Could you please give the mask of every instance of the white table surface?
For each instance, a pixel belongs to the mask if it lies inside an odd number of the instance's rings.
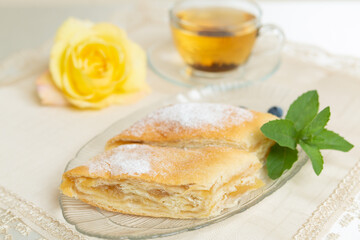
[[[316,45],[321,47],[334,54],[360,56],[360,32],[357,28],[360,21],[360,1],[263,1],[259,2],[263,10],[263,23],[273,23],[279,25],[285,32],[288,40]],[[103,20],[117,8],[120,9],[126,7],[126,0],[112,1],[106,1],[106,3],[79,1],[76,2],[67,0],[63,1],[37,1],[31,0],[22,2],[18,0],[14,1],[6,0],[0,0],[0,59],[20,50],[37,47],[43,43],[46,39],[51,39],[60,23],[69,16],[74,16],[82,18],[88,18],[95,21]],[[160,1],[148,1],[148,4],[168,5],[169,1],[164,0]],[[130,18],[134,18],[133,14]]]

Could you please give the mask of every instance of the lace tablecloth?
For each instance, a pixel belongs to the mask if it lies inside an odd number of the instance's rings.
[[[18,239],[25,239],[38,240],[53,239],[82,240],[86,238],[75,232],[71,229],[50,216],[44,211],[23,199],[10,192],[4,188],[0,186],[0,237],[5,240]]]
[[[0,189],[0,239],[84,239],[88,237],[76,232],[71,225],[64,222],[58,202],[58,188],[65,165],[75,154],[81,146],[117,119],[124,117],[139,108],[184,90],[161,79],[149,70],[147,78],[154,92],[138,103],[128,106],[116,106],[100,111],[75,111],[71,109],[44,107],[40,106],[35,94],[34,79],[46,68],[48,52],[46,47],[21,53],[6,60],[0,65],[0,124],[1,128],[0,141]],[[359,156],[360,131],[358,124],[360,117],[360,59],[332,56],[317,48],[289,43],[284,47],[281,68],[267,81],[272,83],[299,90],[318,89],[322,103],[331,106],[332,118],[329,128],[339,132],[356,146],[350,153],[324,151],[325,166],[320,178],[314,175],[310,162],[290,181],[278,191],[253,208],[214,225],[198,230],[169,237],[164,239],[288,239],[360,239],[359,212],[360,199],[359,192]],[[165,37],[145,23],[144,28],[131,33],[132,38],[146,48]],[[236,222],[241,218],[247,220],[247,224],[240,226]]]

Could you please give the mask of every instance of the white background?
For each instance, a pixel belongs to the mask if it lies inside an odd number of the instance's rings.
[[[331,53],[360,57],[360,1],[259,1],[263,11],[263,23],[275,23],[283,28],[288,40],[305,43],[318,46],[325,49]],[[0,0],[0,59],[23,49],[33,48],[41,45],[43,42],[52,38],[57,28],[67,17],[72,16],[83,18],[88,18],[94,21],[106,20],[114,11],[126,8],[126,2],[130,3],[131,1],[102,1],[102,4],[97,1],[46,1],[34,3],[34,1],[29,1],[22,3],[18,1]],[[164,5],[165,10],[170,1],[147,0],[145,4],[149,5],[153,4]],[[136,19],[136,13],[128,10],[129,19]]]

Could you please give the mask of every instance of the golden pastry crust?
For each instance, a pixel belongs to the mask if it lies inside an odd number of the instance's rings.
[[[232,176],[241,172],[245,172],[253,168],[259,169],[262,165],[254,154],[237,149],[225,147],[208,147],[192,149],[188,149],[169,147],[162,147],[134,144],[122,145],[100,154],[92,159],[87,165],[81,166],[68,171],[64,174],[65,178],[68,176],[79,176],[93,178],[114,179],[118,180],[128,178],[167,185],[193,185],[203,188],[208,188],[213,185],[215,181],[221,177]],[[133,159],[126,159],[129,157]]]
[[[227,205],[235,204],[235,199],[245,191],[261,186],[262,182],[253,174],[261,168],[261,164],[255,154],[246,152],[238,149],[225,147],[207,147],[199,149],[188,149],[131,144],[132,145],[122,145],[99,155],[86,165],[80,166],[64,173],[61,189],[65,195],[77,198],[92,205],[111,211],[141,215],[161,217],[180,218],[203,218],[216,215]],[[131,160],[125,161],[131,155]]]
[[[108,149],[124,144],[133,143],[142,143],[160,146],[191,147],[201,147],[210,145],[236,147],[248,151],[254,151],[261,145],[271,145],[272,141],[265,137],[259,129],[264,123],[278,118],[271,114],[258,112],[229,105],[204,103],[186,103],[171,105],[160,109],[150,114],[108,141],[105,148]],[[187,117],[192,115],[194,117]]]
[[[217,215],[224,209],[235,205],[239,197],[250,190],[260,188],[263,184],[257,175],[270,149],[274,142],[264,136],[261,132],[260,128],[264,123],[277,118],[270,114],[262,113],[222,104],[198,103],[169,105],[150,114],[107,142],[106,151],[93,158],[89,163],[70,170],[64,173],[61,189],[65,195],[77,198],[87,203],[110,211],[147,216],[178,218],[205,218]]]

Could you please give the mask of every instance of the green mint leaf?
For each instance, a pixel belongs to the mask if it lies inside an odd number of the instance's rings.
[[[309,91],[303,94],[294,101],[290,106],[286,116],[285,119],[292,121],[296,130],[300,131],[313,120],[317,113],[319,107],[318,94],[316,90],[312,90],[314,91]]]
[[[347,152],[353,148],[353,145],[347,141],[342,137],[336,133],[332,131],[325,129],[324,129],[308,141],[308,143],[316,146],[320,149],[330,149],[337,150],[345,152]]]
[[[292,149],[285,147],[280,146],[279,144],[275,144],[271,149],[271,150],[267,158],[266,164],[268,172],[268,176],[272,179],[276,179],[280,177],[286,169],[290,169],[295,161],[297,160],[298,156],[297,157],[298,152],[296,149]]]
[[[297,148],[296,147],[297,141],[297,132],[295,128],[294,129],[294,125],[291,121],[283,119],[279,119],[281,120],[275,120],[268,122],[261,127],[261,130],[264,135],[269,138],[277,142],[280,146],[287,147],[293,149]]]
[[[330,118],[330,109],[331,108],[327,107],[317,114],[315,118],[311,121],[309,125],[306,126],[301,135],[306,138],[312,136],[310,135],[315,135],[322,131],[326,125]]]
[[[271,149],[266,162],[269,177],[273,179],[279,178],[286,169],[290,169],[295,161],[297,161],[297,154],[296,145],[299,144],[311,160],[313,168],[318,176],[322,171],[324,162],[320,150],[323,149],[332,149],[346,152],[353,148],[353,145],[337,134],[324,128],[330,119],[330,108],[326,107],[322,111],[318,113],[319,107],[318,94],[316,90],[305,92],[291,104],[287,113],[285,119],[271,121],[263,125],[261,128],[262,133],[267,137],[277,142]]]
[[[312,166],[316,174],[319,175],[321,172],[323,168],[323,164],[324,164],[323,158],[318,147],[311,145],[308,144],[301,140],[299,141],[300,145],[305,152],[309,157],[312,163]]]

